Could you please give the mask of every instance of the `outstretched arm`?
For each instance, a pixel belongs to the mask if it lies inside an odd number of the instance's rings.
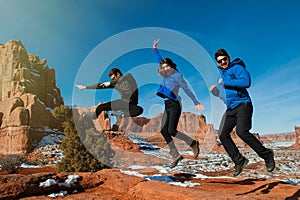
[[[189,88],[188,85],[181,74],[178,74],[178,75],[176,79],[177,82],[188,96],[191,98],[194,103],[196,107],[197,112],[198,110],[201,111],[205,110],[205,107],[198,101],[193,93]]]
[[[154,52],[156,60],[157,60],[157,63],[160,63],[163,58],[161,56],[157,48],[157,46],[160,41],[160,39],[156,39],[158,40],[154,40],[153,44],[153,48],[152,48]]]
[[[110,82],[103,82],[105,83],[101,83],[90,85],[88,86],[75,84],[75,86],[81,90],[90,89],[100,89],[109,88],[111,86]]]
[[[157,49],[157,46],[160,41],[159,37],[157,40],[154,40],[153,45],[153,49]]]
[[[201,111],[205,110],[205,108],[201,103],[197,103],[199,104],[196,104],[196,111]]]
[[[81,90],[87,89],[86,88],[86,86],[82,85],[75,84],[75,86]]]

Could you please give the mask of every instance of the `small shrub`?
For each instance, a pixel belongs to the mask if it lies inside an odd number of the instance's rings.
[[[63,123],[65,137],[60,145],[60,149],[62,150],[64,157],[56,166],[59,172],[73,172],[75,171],[80,172],[97,171],[102,169],[109,168],[113,164],[112,159],[115,153],[111,147],[109,142],[104,133],[99,133],[96,129],[92,127],[91,120],[87,120],[80,117],[77,122],[77,128],[75,125],[74,119],[67,121]]]
[[[26,158],[24,156],[13,154],[9,155],[5,156],[7,157],[1,158],[0,157],[0,161],[1,169],[7,171],[7,173],[11,174],[16,173],[18,172],[22,164],[22,163],[26,162]]]

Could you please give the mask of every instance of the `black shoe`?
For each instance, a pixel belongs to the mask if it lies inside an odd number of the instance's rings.
[[[171,165],[170,166],[171,169],[177,166],[178,163],[183,159],[182,155],[178,155],[173,161]]]
[[[265,161],[266,167],[268,172],[272,172],[275,168],[275,166],[274,153],[272,149],[271,152],[269,155],[267,159],[265,159]]]
[[[194,154],[194,157],[197,158],[199,154],[199,150],[200,152],[199,147],[199,142],[195,140],[193,140],[192,144],[189,146],[191,147]]]
[[[250,161],[246,158],[244,158],[241,163],[237,164],[235,167],[235,171],[233,175],[233,176],[237,176],[242,172],[244,168],[249,162]]]

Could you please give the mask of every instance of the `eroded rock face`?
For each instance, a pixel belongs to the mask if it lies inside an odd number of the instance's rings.
[[[295,138],[296,144],[300,145],[300,126],[295,126]]]
[[[117,118],[116,123],[119,129],[119,131],[123,131],[127,133],[133,133],[138,135],[145,139],[152,144],[156,145],[163,148],[166,144],[164,139],[160,133],[162,117],[162,113],[159,113],[156,117],[149,119],[144,117],[124,118]],[[212,124],[206,124],[206,120],[205,116],[188,112],[182,112],[179,121],[178,125],[177,130],[184,133],[194,139],[199,141],[201,145],[205,145],[205,149],[206,148],[212,149],[217,143],[217,133],[214,129]],[[184,143],[181,141],[176,139],[176,143]]]
[[[52,129],[58,129],[60,126],[60,122],[52,116],[51,111],[54,108],[63,104],[63,100],[61,96],[59,88],[56,86],[55,73],[54,69],[48,67],[46,59],[40,61],[39,56],[27,54],[26,50],[21,41],[12,40],[4,44],[0,44],[0,123],[0,140],[5,142],[1,143],[0,153],[6,154],[17,153],[25,153],[33,146],[28,142],[32,142],[33,132],[37,132],[41,129],[41,135],[46,126]]]
[[[156,133],[160,132],[162,117],[162,113],[159,113],[156,117],[149,119],[144,117],[122,118],[118,118],[116,124],[118,125],[119,129],[125,132],[130,133]],[[200,131],[205,128],[206,128],[206,120],[204,115],[192,114],[194,113],[187,112],[183,112],[180,117],[177,129],[185,133],[196,133]]]
[[[295,126],[295,135],[294,133],[295,139],[295,144],[294,144],[290,147],[293,149],[300,149],[300,126]]]
[[[27,54],[26,49],[20,41],[11,40],[5,44],[0,45],[0,77],[1,75],[0,84],[0,100],[2,100],[16,96],[21,96],[21,94],[31,93],[36,95],[40,101],[44,103],[46,107],[50,108],[54,108],[59,105],[63,104],[63,100],[60,94],[60,89],[56,86],[55,73],[54,69],[48,67],[46,60],[44,58],[41,62],[38,56],[34,55]]]

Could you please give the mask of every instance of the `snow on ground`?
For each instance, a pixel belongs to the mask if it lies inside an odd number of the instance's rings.
[[[44,147],[48,145],[56,145],[60,144],[62,140],[64,137],[64,135],[62,134],[50,134],[46,136],[42,138],[42,139],[39,143],[35,149],[37,149],[41,147]]]
[[[226,153],[222,153],[214,151],[205,151],[201,152],[198,159],[186,159],[192,155],[191,151],[181,151],[180,153],[185,157],[175,168],[171,169],[165,165],[166,164],[149,166],[135,165],[130,166],[120,171],[124,173],[145,178],[149,180],[156,180],[184,187],[195,187],[197,184],[190,182],[190,178],[185,181],[177,181],[171,173],[182,173],[195,179],[216,178],[234,178],[230,176],[206,176],[200,173],[203,172],[218,172],[234,168],[233,163]],[[275,154],[276,168],[274,172],[270,173],[267,172],[263,173],[258,173],[256,169],[248,169],[243,171],[239,177],[250,178],[262,178],[266,179],[282,176],[282,174],[287,174],[286,178],[277,178],[281,181],[291,184],[300,185],[300,150],[289,150],[284,148],[291,146],[294,142],[277,142],[273,143],[269,143],[263,144],[268,148],[274,149]],[[142,152],[151,156],[171,161],[168,149],[158,147],[149,143],[137,135],[129,134],[127,135],[134,143],[138,144]],[[57,146],[61,141],[63,137],[62,135],[52,134],[47,136],[40,142],[39,147],[44,148],[45,154],[46,154],[52,151],[50,147]],[[260,162],[264,162],[264,160],[258,157],[256,153],[251,149],[240,148],[242,154],[250,160],[249,165]],[[158,173],[151,176],[139,173],[138,171],[147,168],[157,169]],[[63,155],[59,149],[56,149],[54,153],[59,154],[58,158],[61,159]],[[24,165],[21,167],[33,167]]]
[[[207,152],[207,151],[200,152],[199,159],[188,159],[184,158],[175,168],[171,169],[167,166],[150,166],[159,171],[159,173],[151,176],[138,173],[135,171],[145,168],[149,168],[149,166],[140,166],[136,165],[128,167],[128,170],[121,171],[124,173],[143,177],[149,180],[157,180],[174,184],[174,177],[173,180],[171,172],[175,172],[187,174],[192,174],[194,178],[234,178],[230,176],[212,176],[208,177],[198,172],[219,172],[233,168],[234,166],[230,158],[227,154],[214,151]],[[270,173],[266,171],[265,173],[259,173],[254,169],[248,169],[243,171],[239,177],[250,178],[260,178],[267,179],[273,177],[278,177],[283,174],[287,174],[287,178],[279,178],[281,181],[292,184],[300,185],[300,150],[289,150],[284,148],[291,146],[295,142],[277,142],[273,143],[263,144],[268,148],[274,149],[275,154],[276,168],[274,172]],[[169,149],[161,149],[149,143],[135,135],[128,138],[135,138],[132,141],[142,146],[141,151],[147,154],[151,154],[154,156],[165,159],[171,159],[169,153]],[[264,160],[261,158],[251,149],[239,148],[242,154],[249,159],[249,165],[260,162],[264,163]],[[191,187],[196,186],[187,182],[181,182],[177,185],[185,187]],[[192,155],[191,151],[180,151],[182,155],[190,156]],[[295,178],[290,178],[291,175]]]
[[[47,187],[51,187],[53,185],[58,185],[60,187],[67,187],[69,188],[77,182],[80,177],[79,175],[75,174],[69,174],[67,180],[66,180],[62,182],[57,182],[56,180],[52,179],[48,179],[45,181],[40,183],[39,186],[39,187],[43,187],[43,188]],[[69,193],[68,192],[63,190],[58,193],[54,193],[47,196],[55,198],[59,196],[64,196]],[[73,193],[76,193],[78,191],[73,191]]]
[[[48,164],[55,164],[60,161],[63,157],[63,154],[59,147],[59,145],[64,137],[63,133],[59,133],[61,134],[50,134],[46,136],[44,136],[35,149],[35,151],[39,150],[45,156],[58,158]]]

